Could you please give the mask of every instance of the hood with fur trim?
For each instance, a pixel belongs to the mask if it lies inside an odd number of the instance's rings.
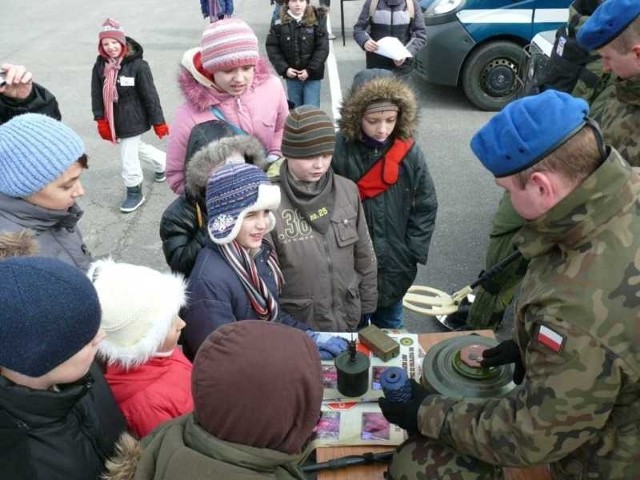
[[[120,437],[116,444],[113,456],[106,461],[105,466],[105,471],[101,478],[105,480],[131,480],[135,477],[135,473],[143,451],[140,441],[136,440],[133,436],[125,432]]]
[[[264,170],[268,165],[262,145],[255,137],[243,135],[223,138],[210,143],[196,152],[188,163],[185,179],[185,190],[190,197],[198,201],[204,200],[207,183],[213,171],[218,167],[231,162],[238,163],[242,162],[252,164]]]
[[[18,232],[5,233],[0,235],[0,260],[11,257],[35,256],[38,251],[37,243],[32,232],[26,229]]]
[[[394,76],[382,76],[366,81],[361,84],[354,83],[348,95],[343,101],[340,111],[339,128],[344,137],[349,141],[362,140],[361,120],[366,109],[372,103],[382,101],[390,101],[399,107],[398,121],[391,137],[395,138],[406,139],[413,137],[417,124],[417,102],[415,94],[411,88],[403,81]]]
[[[143,364],[154,355],[164,342],[180,309],[186,304],[186,292],[187,284],[182,275],[168,272],[162,273],[147,267],[123,263],[117,263],[110,258],[93,262],[88,269],[87,275],[92,281],[97,292],[102,310],[102,318],[100,327],[107,335],[99,344],[98,355],[110,365],[116,365],[127,369]]]
[[[180,71],[178,75],[178,83],[185,99],[199,110],[202,111],[209,109],[212,105],[216,105],[231,96],[227,93],[219,90],[214,86],[213,81],[204,76],[196,67],[194,60],[195,55],[200,55],[200,48],[196,47],[186,51],[182,58]],[[262,56],[258,58],[255,70],[254,80],[250,88],[254,88],[267,80],[274,72],[268,60]]]
[[[328,15],[329,11],[327,7],[323,6],[319,6],[307,5],[303,14],[301,21],[301,23],[307,26],[311,26],[315,24]],[[288,13],[288,9],[282,8],[280,14],[280,19],[281,23],[286,23],[296,20]]]

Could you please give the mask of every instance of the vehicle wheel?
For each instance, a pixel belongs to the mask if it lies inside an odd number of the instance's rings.
[[[498,111],[516,96],[518,84],[517,78],[522,49],[521,45],[508,41],[495,41],[482,46],[472,53],[466,61],[462,71],[462,87],[469,100],[480,109],[491,111]]]

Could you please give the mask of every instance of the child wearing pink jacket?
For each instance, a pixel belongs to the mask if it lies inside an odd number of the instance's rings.
[[[281,156],[280,146],[288,110],[286,95],[280,79],[273,73],[267,59],[259,56],[257,37],[249,25],[238,18],[226,18],[209,25],[204,31],[200,47],[189,50],[183,55],[179,83],[186,101],[177,109],[172,125],[172,132],[168,144],[166,173],[169,185],[175,193],[180,194],[184,192],[184,169],[186,150],[191,129],[198,124],[215,119],[226,121],[236,134],[248,134],[257,138],[262,145],[269,161],[273,161]]]

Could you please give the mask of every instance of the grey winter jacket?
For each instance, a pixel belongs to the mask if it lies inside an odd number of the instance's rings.
[[[275,230],[271,234],[278,256],[285,281],[280,296],[280,306],[295,318],[311,326],[314,330],[336,332],[353,331],[357,328],[362,314],[375,312],[377,305],[377,263],[356,185],[349,179],[334,174],[334,205],[328,230],[323,234],[313,229],[297,210],[295,201],[282,190],[281,203],[275,214],[276,218]],[[286,174],[283,168],[280,174]]]
[[[379,0],[373,15],[370,15],[371,0],[365,0],[358,19],[354,27],[354,39],[362,49],[369,38],[375,41],[387,36],[395,37],[405,46],[413,56],[425,45],[427,36],[422,10],[416,0]],[[366,65],[367,69],[376,68],[383,68],[391,70],[396,68],[392,60],[372,52],[366,52]],[[407,1],[413,2],[414,15],[412,19],[407,9]]]
[[[86,271],[92,259],[87,247],[78,228],[77,223],[83,214],[82,209],[76,204],[67,211],[50,210],[32,204],[23,199],[15,198],[0,194],[0,233],[16,232],[27,229],[33,232],[37,243],[38,256],[56,258]]]

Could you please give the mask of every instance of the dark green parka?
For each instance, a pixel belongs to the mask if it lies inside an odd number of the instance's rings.
[[[363,201],[365,216],[378,261],[378,307],[387,307],[400,301],[415,279],[418,263],[426,264],[429,247],[434,228],[437,208],[436,192],[423,153],[418,145],[414,144],[401,163],[398,181],[381,194]],[[367,106],[377,101],[390,101],[399,107],[399,116],[391,138],[412,139],[417,123],[417,104],[414,93],[402,80],[387,75],[369,79],[376,74],[366,70],[355,76],[351,91],[341,107],[340,130],[338,134],[332,165],[335,172],[356,182],[363,176],[386,151],[386,149],[376,149],[364,143],[361,122]]]

